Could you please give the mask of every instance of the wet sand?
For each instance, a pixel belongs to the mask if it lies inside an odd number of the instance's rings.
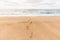
[[[45,17],[44,16],[42,17],[43,16],[38,17],[40,16],[36,16],[32,17],[34,16],[28,17],[22,16],[24,17],[21,16],[19,17],[0,17],[0,40],[60,40],[60,17],[53,17],[55,16],[47,17],[49,16]]]

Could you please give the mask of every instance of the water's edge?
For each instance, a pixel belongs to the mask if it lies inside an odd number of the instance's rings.
[[[0,15],[13,15],[26,16],[60,16],[60,9],[0,9]]]

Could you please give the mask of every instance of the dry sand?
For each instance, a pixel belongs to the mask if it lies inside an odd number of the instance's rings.
[[[43,16],[39,17],[35,16],[36,17],[30,16],[32,17],[25,17],[19,16],[21,17],[0,17],[0,40],[60,40],[60,17],[53,17],[55,16],[47,17],[41,17]]]

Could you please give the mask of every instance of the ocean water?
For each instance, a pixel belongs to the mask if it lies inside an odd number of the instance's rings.
[[[16,15],[19,16],[17,15],[22,16],[60,16],[60,9],[0,9],[0,15]]]

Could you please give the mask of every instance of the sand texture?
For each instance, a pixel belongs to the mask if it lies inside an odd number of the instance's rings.
[[[0,40],[60,40],[60,17],[53,17],[55,16],[48,17],[48,16],[46,17],[42,16],[44,17],[40,16],[36,16],[32,17],[34,16],[28,17],[22,16],[24,17],[20,16],[18,17],[0,17]]]

